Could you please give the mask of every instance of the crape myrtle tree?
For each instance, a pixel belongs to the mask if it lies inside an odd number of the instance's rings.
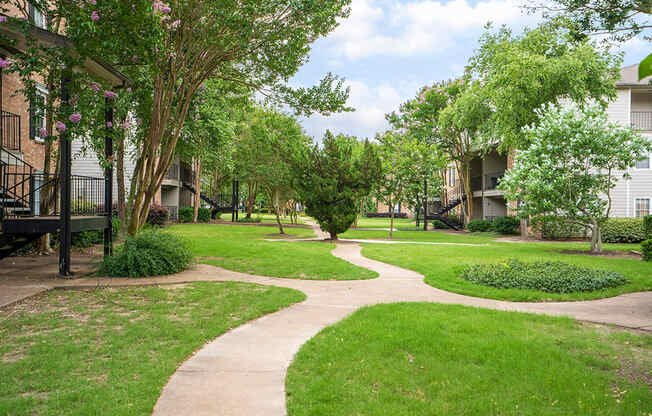
[[[555,215],[592,230],[591,252],[602,252],[601,227],[610,215],[611,203],[611,192],[620,178],[627,177],[627,170],[652,147],[652,143],[646,138],[621,125],[609,122],[605,111],[597,104],[581,107],[576,104],[548,105],[537,111],[540,121],[537,125],[524,128],[522,133],[531,145],[517,153],[514,167],[507,172],[498,189],[504,189],[507,200],[523,202],[516,208],[523,218],[547,215]]]
[[[294,185],[300,200],[304,202],[306,213],[315,219],[323,230],[329,233],[332,240],[336,240],[339,234],[346,231],[355,221],[360,200],[369,195],[381,176],[382,172],[380,160],[371,144],[366,141],[362,152],[354,152],[356,138],[342,135],[335,136],[328,130],[324,136],[322,148],[316,145],[294,158]]]
[[[133,208],[128,227],[129,234],[137,232],[146,220],[150,205],[170,165],[195,93],[204,81],[211,78],[247,85],[274,100],[288,104],[299,114],[306,115],[315,112],[325,114],[349,109],[344,106],[349,93],[340,79],[329,74],[315,87],[292,90],[284,84],[306,60],[311,43],[335,29],[338,19],[348,16],[350,0],[302,0],[290,3],[271,0],[220,1],[206,0],[171,0],[165,3],[158,0],[106,0],[94,2],[59,0],[46,7],[63,16],[66,22],[65,32],[80,48],[81,52],[101,56],[118,67],[136,81],[135,86],[140,90],[137,114],[142,123],[133,187]]]

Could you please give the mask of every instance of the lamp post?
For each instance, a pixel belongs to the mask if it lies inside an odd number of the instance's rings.
[[[427,231],[427,222],[428,218],[427,205],[428,207],[427,201],[428,197],[427,190],[427,180],[428,179],[424,178],[424,192],[423,205],[424,217],[423,226],[424,231]]]

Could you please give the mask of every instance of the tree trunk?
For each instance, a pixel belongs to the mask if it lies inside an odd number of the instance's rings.
[[[201,200],[200,195],[201,197],[201,159],[202,158],[198,157],[193,161],[195,166],[195,171],[194,186],[196,191],[194,195],[194,213],[193,222],[196,223],[198,222],[198,216],[199,208]],[[201,147],[201,141],[200,144]]]
[[[126,223],[126,206],[125,202],[126,200],[125,177],[124,165],[125,151],[125,134],[121,132],[118,137],[116,152],[117,187],[117,196],[118,216],[123,225]]]
[[[255,201],[257,194],[257,184],[258,183],[252,181],[248,182],[248,195],[246,209],[246,218],[251,218]]]
[[[392,202],[390,198],[389,210],[390,212],[390,223],[389,238],[392,239],[393,237],[393,233],[394,213],[394,207]]]
[[[274,205],[277,223],[279,228],[279,234],[285,234],[284,231],[283,226],[280,219],[280,208],[281,210],[280,203],[280,192],[278,189],[274,191]]]
[[[597,222],[593,222],[592,229],[591,250],[590,248],[591,253],[602,253],[602,242],[600,226]]]

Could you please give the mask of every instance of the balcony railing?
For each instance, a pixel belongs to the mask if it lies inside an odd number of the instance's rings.
[[[499,171],[501,172],[497,172],[486,174],[481,176],[477,176],[471,177],[471,188],[472,192],[484,190],[484,191],[495,190],[500,182],[500,180],[504,177],[505,173],[504,171]]]
[[[631,125],[634,129],[647,131],[648,130],[652,130],[652,111],[632,111],[631,116]]]
[[[174,180],[179,180],[179,174],[180,170],[178,164],[173,164],[168,170],[166,174],[165,179]]]
[[[1,114],[0,124],[1,134],[1,145],[4,149],[12,151],[21,151],[21,118],[20,116],[3,110]]]

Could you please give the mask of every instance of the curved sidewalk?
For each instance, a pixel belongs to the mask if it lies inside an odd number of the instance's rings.
[[[207,344],[183,364],[167,383],[154,409],[154,415],[218,415],[257,416],[285,414],[285,377],[287,368],[300,346],[325,327],[340,320],[362,306],[396,301],[423,301],[465,305],[511,311],[518,311],[570,316],[582,320],[619,325],[632,328],[652,330],[652,292],[633,293],[596,301],[541,303],[517,303],[469,297],[433,288],[423,282],[423,276],[418,273],[362,257],[360,245],[354,244],[338,244],[332,254],[354,264],[379,272],[379,279],[352,281],[314,281],[261,277],[226,271],[203,265],[188,273],[187,280],[234,280],[293,288],[303,292],[308,296],[306,301],[240,326]]]

